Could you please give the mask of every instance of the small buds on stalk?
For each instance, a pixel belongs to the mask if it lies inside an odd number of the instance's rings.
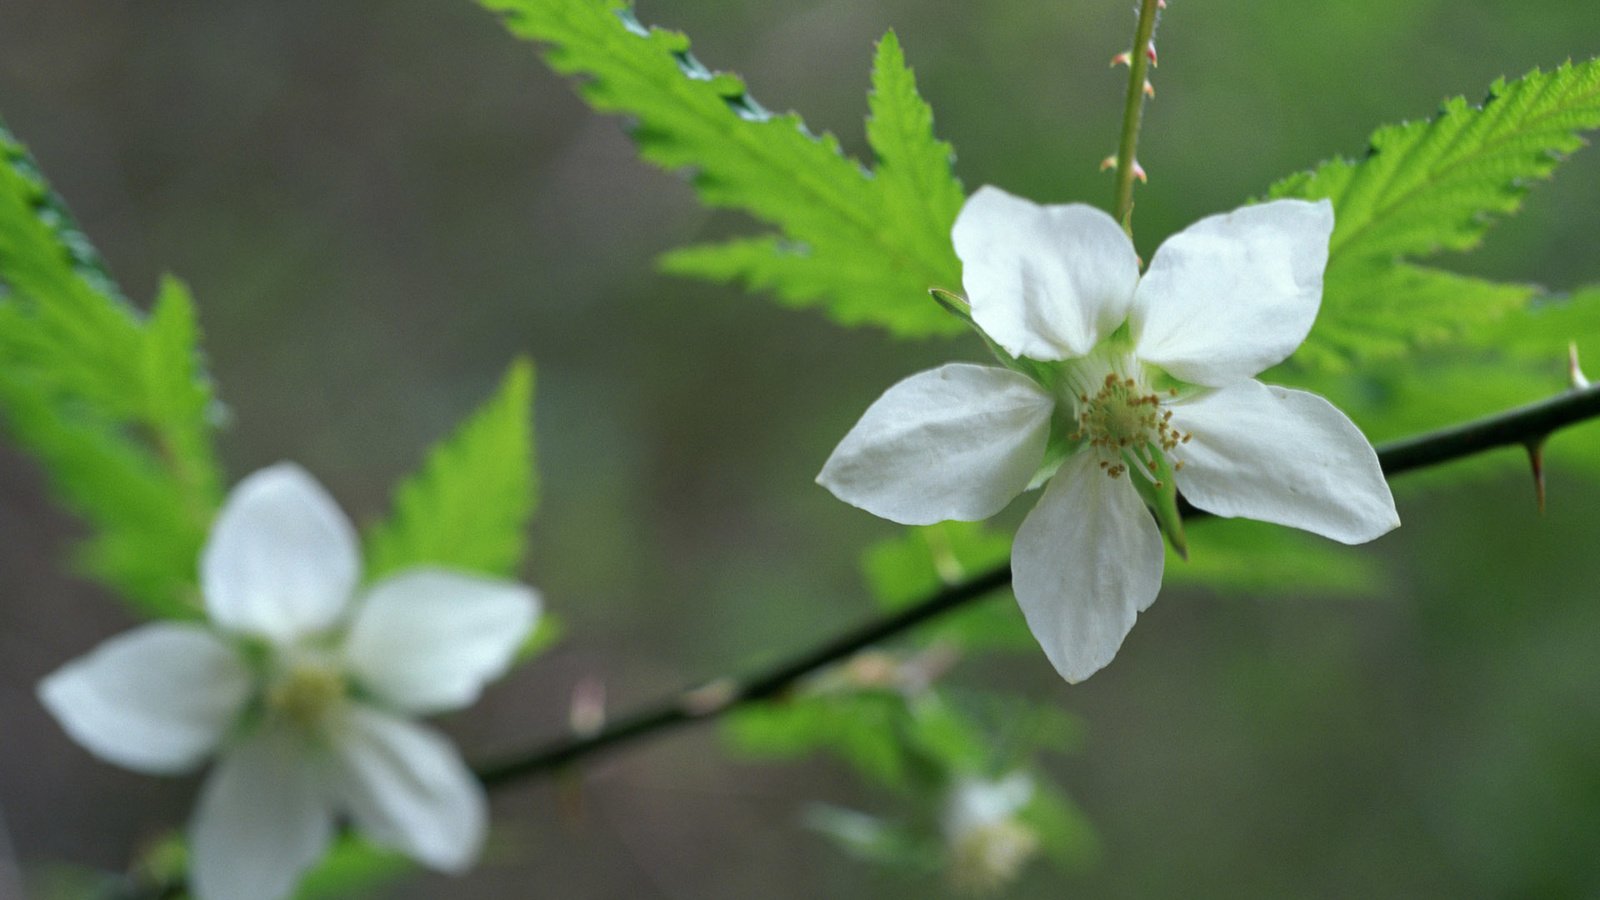
[[[1114,68],[1119,65],[1131,66],[1132,62],[1131,52],[1125,51],[1115,55],[1110,62],[1110,67]]]
[[[1132,177],[1142,183],[1147,183],[1148,179],[1146,171],[1138,161],[1134,160],[1131,166]],[[1118,169],[1119,163],[1116,155],[1112,155],[1103,159],[1099,166],[1099,171],[1114,171]]]

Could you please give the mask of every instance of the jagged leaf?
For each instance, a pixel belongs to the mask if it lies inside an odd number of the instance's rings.
[[[188,294],[175,281],[164,284],[154,317],[141,317],[112,285],[98,257],[20,145],[0,127],[0,408],[12,439],[42,463],[62,504],[84,518],[93,530],[77,557],[87,572],[124,595],[139,611],[156,616],[194,616],[195,559],[219,496],[219,479],[211,439],[211,388],[200,363],[197,324]]]
[[[500,577],[512,576],[523,554],[525,527],[535,508],[537,491],[532,423],[533,364],[522,358],[511,365],[496,393],[452,435],[433,449],[421,470],[397,486],[392,517],[368,530],[366,543],[368,577],[377,578],[412,565],[433,564]]]
[[[842,324],[874,324],[903,335],[958,334],[963,327],[926,298],[930,286],[959,287],[960,270],[948,236],[962,193],[951,172],[949,148],[931,135],[931,113],[919,97],[897,40],[890,34],[878,47],[869,137],[881,164],[875,174],[843,155],[832,135],[813,136],[795,114],[772,114],[748,95],[737,76],[709,71],[690,54],[688,38],[678,33],[639,25],[627,4],[610,0],[481,0],[486,7],[502,14],[514,35],[548,44],[547,60],[558,72],[586,76],[581,93],[598,110],[630,116],[642,156],[665,169],[689,171],[701,199],[709,205],[741,209],[779,232],[764,238],[693,247],[665,257],[666,271],[723,281],[736,280],[795,305],[817,305]]]
[[[1549,177],[1562,158],[1582,145],[1581,133],[1600,126],[1600,59],[1494,83],[1483,105],[1475,107],[1462,98],[1447,100],[1433,119],[1383,128],[1374,133],[1368,153],[1361,161],[1338,158],[1275,184],[1269,197],[1330,198],[1337,210],[1321,316],[1297,361],[1325,364],[1394,354],[1450,336],[1521,306],[1536,293],[1530,287],[1496,284],[1400,263],[1442,251],[1472,249],[1496,220],[1516,210],[1533,183]]]
[[[91,537],[78,549],[78,562],[88,574],[123,594],[140,612],[157,617],[196,617],[200,610],[195,598],[195,566],[210,512],[199,513],[183,504],[181,486],[149,451],[93,419],[61,414],[48,394],[0,359],[0,410],[4,411],[9,435],[43,465],[58,501],[92,526]]]

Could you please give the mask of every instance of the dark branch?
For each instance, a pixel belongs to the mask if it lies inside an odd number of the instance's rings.
[[[627,743],[695,721],[714,718],[742,705],[780,695],[806,676],[859,651],[990,594],[1011,582],[1009,566],[1002,566],[944,588],[916,604],[827,641],[745,681],[722,678],[621,719],[594,734],[566,739],[478,767],[479,778],[491,788],[525,777],[545,772]],[[1391,476],[1452,461],[1504,446],[1539,444],[1554,431],[1600,416],[1600,388],[1599,384],[1474,421],[1385,445],[1377,450],[1382,470]],[[1203,515],[1186,508],[1185,516]]]

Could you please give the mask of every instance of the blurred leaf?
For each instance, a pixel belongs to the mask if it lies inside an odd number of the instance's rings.
[[[1032,829],[1046,855],[1059,866],[1069,871],[1079,871],[1088,867],[1099,857],[1101,848],[1097,835],[1084,812],[1060,789],[1034,775],[1035,790],[1030,802],[1018,815],[1020,821]]]
[[[1192,522],[1188,530],[1191,554],[1186,562],[1170,552],[1163,581],[1169,586],[1188,585],[1203,586],[1232,595],[1280,596],[1287,592],[1345,596],[1370,595],[1385,585],[1386,576],[1379,562],[1370,555],[1307,533],[1254,520],[1213,518]]]
[[[414,871],[416,865],[397,852],[376,847],[356,837],[346,834],[338,839],[329,852],[302,878],[295,896],[298,900],[339,900],[374,896],[389,883]]]
[[[951,522],[907,528],[902,536],[871,546],[862,556],[862,568],[870,590],[885,609],[899,609],[919,602],[937,591],[1007,563],[1010,555],[1011,536],[985,527],[982,523]],[[1015,602],[1007,598],[997,597],[970,604],[918,629],[912,640],[925,644],[945,641],[965,650],[1000,649],[1031,651],[1037,646]]]
[[[481,0],[486,7],[503,15],[513,34],[550,45],[545,58],[558,73],[587,76],[581,94],[597,110],[630,116],[642,157],[668,170],[689,170],[699,196],[709,206],[737,208],[778,229],[780,234],[682,250],[663,259],[666,271],[721,281],[739,280],[795,306],[820,306],[841,325],[874,324],[905,336],[961,333],[963,325],[927,298],[930,286],[959,287],[960,269],[948,237],[962,193],[950,169],[950,150],[931,135],[931,113],[916,93],[912,76],[892,33],[878,47],[869,138],[882,163],[875,174],[843,155],[835,138],[810,134],[797,114],[771,114],[747,94],[739,77],[709,71],[689,53],[689,40],[681,33],[640,26],[627,4],[613,0]]]
[[[84,244],[21,146],[0,127],[0,284],[5,285],[5,303],[17,312],[0,334],[0,350],[8,366],[26,365],[33,369],[32,378],[52,391],[55,400],[73,400],[91,405],[96,414],[115,420],[128,420],[140,412],[143,361],[141,327],[137,314],[119,299],[103,292],[85,276],[74,249]]]
[[[208,520],[182,505],[181,485],[149,452],[95,422],[59,414],[42,393],[0,363],[0,409],[4,409],[11,436],[43,464],[59,503],[91,524],[95,532],[77,551],[78,563],[96,579],[122,593],[141,613],[159,617],[197,617],[200,609],[195,597],[196,563]]]
[[[1269,197],[1331,198],[1337,213],[1319,322],[1296,360],[1321,365],[1397,352],[1451,335],[1519,307],[1535,292],[1531,288],[1496,284],[1402,264],[1400,260],[1473,248],[1497,219],[1516,210],[1533,182],[1548,178],[1563,157],[1583,145],[1578,133],[1600,127],[1600,59],[1496,82],[1480,108],[1459,97],[1446,101],[1433,119],[1382,128],[1373,134],[1367,156],[1359,161],[1338,158],[1274,184]]]
[[[77,556],[92,576],[125,595],[142,613],[160,616],[194,616],[195,559],[218,499],[220,481],[212,445],[211,388],[200,362],[197,327],[192,303],[180,284],[165,282],[153,317],[141,318],[112,287],[97,257],[20,146],[0,128],[0,328],[0,406],[13,439],[43,464],[59,502],[89,522],[94,531]]]
[[[818,803],[806,808],[802,820],[805,826],[827,837],[852,856],[862,861],[923,872],[934,872],[942,865],[943,845],[938,839],[928,834],[922,834],[903,824],[889,821],[864,812]]]
[[[456,432],[433,449],[421,470],[397,486],[391,518],[370,528],[365,541],[369,578],[375,579],[413,565],[433,564],[499,577],[514,576],[525,546],[524,531],[537,503],[532,416],[534,370],[531,361],[521,358],[509,368],[500,387]]]
[[[1541,292],[1537,286],[1496,282],[1412,264],[1387,262],[1356,262],[1336,267],[1330,262],[1325,282],[1323,306],[1310,337],[1294,355],[1289,365],[1337,371],[1346,368],[1351,360],[1400,360],[1416,349],[1447,344],[1501,322],[1509,314],[1523,307]],[[1268,379],[1277,380],[1275,371]]]
[[[192,296],[181,282],[170,277],[164,280],[147,324],[144,346],[145,417],[176,475],[190,485],[186,495],[203,500],[208,511],[220,502],[221,476],[213,451],[211,414],[215,402],[211,382],[202,365],[199,333]]]
[[[517,663],[524,662],[537,656],[561,640],[567,631],[564,619],[544,608],[540,614],[535,627],[517,650],[514,658]]]
[[[1496,348],[1507,354],[1539,365],[1547,371],[1563,369],[1569,344],[1575,345],[1583,362],[1600,370],[1600,284],[1579,289],[1566,296],[1548,296],[1533,304],[1496,328],[1485,339],[1485,343],[1493,342]]]
[[[835,752],[854,767],[868,782],[894,788],[907,788],[912,766],[904,739],[903,723],[908,714],[903,697],[887,692],[864,692],[811,694],[745,707],[724,718],[723,733],[736,750],[752,757],[795,759],[823,749]]]

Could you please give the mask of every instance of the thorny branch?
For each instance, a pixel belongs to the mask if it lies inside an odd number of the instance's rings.
[[[806,676],[857,652],[994,593],[1011,582],[1009,566],[1002,566],[947,586],[907,608],[830,639],[767,670],[743,679],[720,678],[628,715],[591,734],[562,739],[525,753],[514,754],[476,768],[481,781],[492,788],[553,770],[640,739],[695,722],[716,718],[738,707],[781,695]],[[1537,469],[1544,440],[1555,431],[1600,416],[1600,384],[1580,387],[1550,399],[1385,445],[1377,450],[1384,474],[1393,476],[1465,458],[1495,448],[1518,445],[1526,447]]]

